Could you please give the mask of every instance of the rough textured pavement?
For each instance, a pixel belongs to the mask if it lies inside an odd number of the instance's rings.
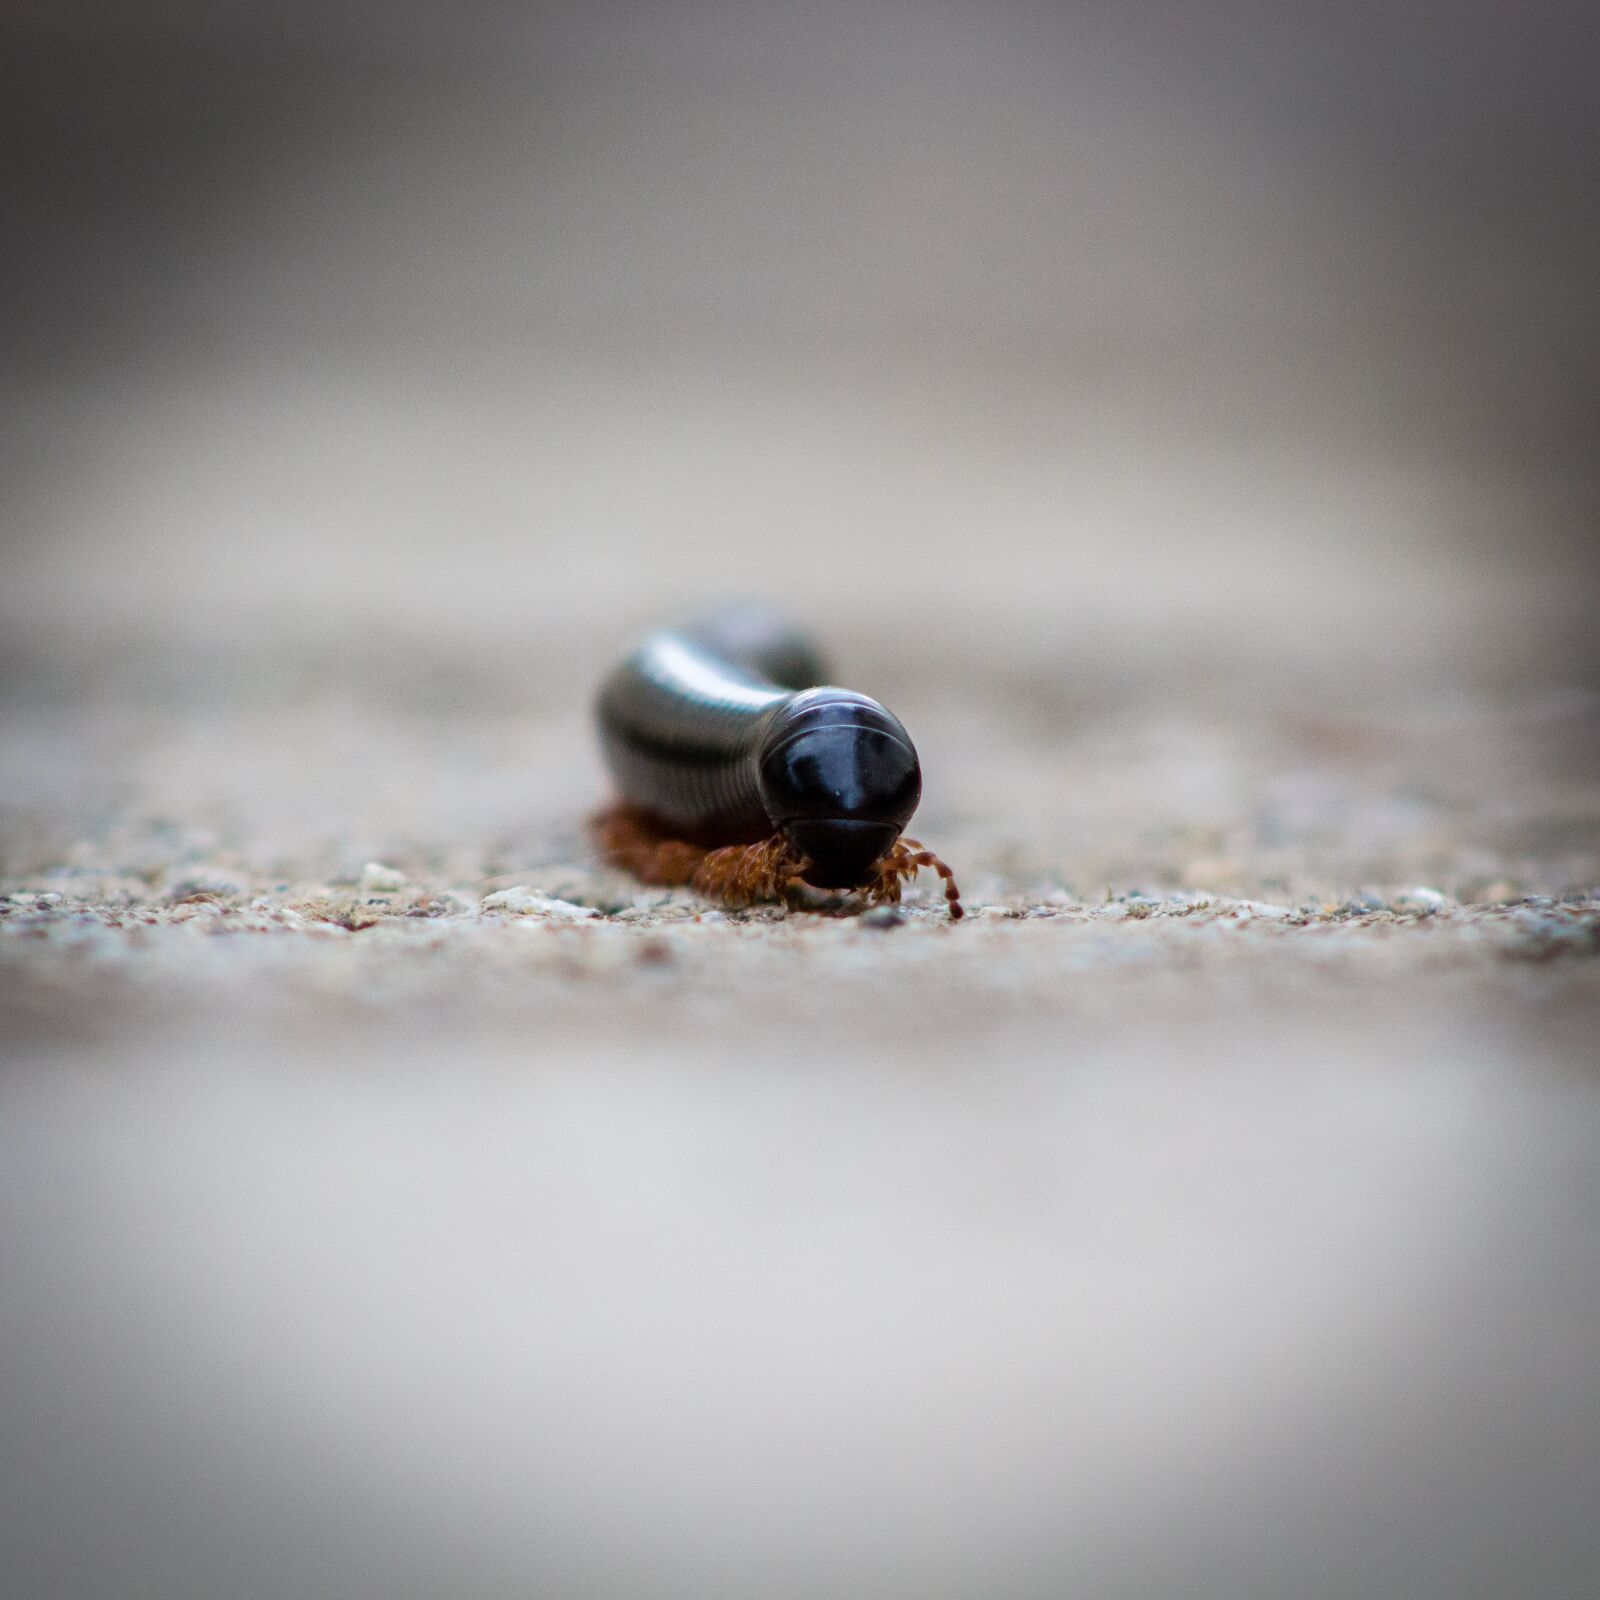
[[[580,820],[601,792],[576,670],[468,650],[392,676],[345,655],[285,693],[242,660],[129,662],[88,686],[37,665],[7,713],[0,1000],[8,1043],[0,1156],[6,1275],[5,1470],[20,1593],[174,1593],[1058,1593],[1064,1571],[1089,1592],[1296,1593],[1583,1593],[1596,1568],[1600,1176],[1600,941],[1592,701],[1573,689],[1338,697],[1134,677],[1052,695],[1049,674],[957,681],[928,659],[874,682],[923,740],[929,795],[918,825],[960,869],[972,917],[948,926],[932,889],[902,920],[716,910],[615,879],[585,857]]]
[[[32,1600],[761,1597],[1590,1600],[1600,1585],[1600,682],[1595,653],[1594,288],[1595,8],[1296,8],[948,5],[475,7],[215,6],[11,6],[0,26],[0,284],[0,1590]],[[739,594],[788,604],[916,736],[927,780],[916,832],[956,867],[973,916],[950,928],[926,900],[893,919],[718,912],[616,880],[588,860],[582,820],[603,797],[587,698],[635,630]]]

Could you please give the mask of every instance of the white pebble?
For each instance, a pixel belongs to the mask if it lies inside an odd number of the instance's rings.
[[[389,892],[402,889],[408,881],[405,874],[382,863],[368,862],[361,873],[360,888],[363,893]]]
[[[1400,908],[1421,911],[1436,911],[1444,907],[1449,903],[1447,897],[1439,891],[1425,886],[1414,886],[1403,891],[1396,896],[1393,903]]]
[[[518,886],[491,894],[482,900],[484,910],[499,910],[521,915],[534,914],[557,920],[577,921],[597,917],[597,911],[593,908],[554,898],[532,890],[525,886]]]
[[[1253,920],[1286,920],[1295,914],[1291,908],[1278,905],[1250,900],[1229,901],[1223,916],[1224,920],[1248,921]]]

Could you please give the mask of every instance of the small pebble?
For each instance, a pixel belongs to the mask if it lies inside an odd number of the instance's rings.
[[[446,889],[423,896],[416,909],[429,917],[436,917],[474,913],[479,909],[480,901],[478,895],[453,889]],[[409,914],[416,915],[416,910]]]
[[[1395,896],[1392,903],[1399,909],[1427,913],[1435,912],[1445,907],[1449,902],[1446,896],[1439,891],[1425,886],[1415,886],[1402,891]]]
[[[392,892],[404,888],[408,880],[405,874],[396,869],[377,862],[367,862],[361,874],[359,887],[362,893]]]
[[[539,915],[552,920],[576,921],[595,918],[598,914],[594,908],[556,899],[529,889],[525,886],[518,886],[486,896],[482,901],[483,909],[505,911],[521,915]]]
[[[1240,900],[1232,903],[1229,909],[1247,919],[1286,920],[1295,914],[1291,908],[1280,905],[1249,900]]]
[[[898,907],[890,905],[880,905],[863,912],[859,919],[861,926],[881,930],[892,929],[902,926],[906,920],[905,914]]]

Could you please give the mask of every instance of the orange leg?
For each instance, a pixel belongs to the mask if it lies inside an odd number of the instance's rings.
[[[927,867],[936,871],[943,881],[948,913],[952,921],[961,919],[964,914],[959,891],[952,870],[938,857],[914,839],[900,839],[880,862],[877,878],[865,888],[865,896],[870,902],[896,904],[900,901],[903,882],[914,877],[920,868]]]
[[[600,852],[612,863],[646,883],[666,887],[689,885],[708,853],[704,848],[664,835],[641,813],[629,807],[619,805],[608,809],[594,819],[591,828]]]
[[[734,907],[784,899],[804,882],[805,859],[798,857],[780,833],[757,843],[710,850],[664,834],[643,812],[620,804],[602,813],[592,825],[597,844],[608,860],[646,883],[667,887],[689,886],[707,898]],[[898,840],[878,865],[877,876],[861,891],[867,903],[899,903],[904,882],[926,866],[940,874],[951,921],[964,915],[953,873],[943,861],[915,840]]]
[[[697,892],[735,907],[786,898],[788,891],[801,881],[803,864],[782,836],[776,835],[752,845],[724,847],[707,854],[690,882]]]
[[[612,863],[647,883],[667,887],[690,887],[707,898],[736,908],[762,901],[781,900],[800,879],[803,864],[780,834],[750,845],[737,845],[711,850],[665,834],[647,815],[631,807],[617,806],[602,813],[592,825],[601,853]]]

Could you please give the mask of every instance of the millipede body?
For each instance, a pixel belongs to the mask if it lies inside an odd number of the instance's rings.
[[[865,901],[898,901],[902,883],[923,866],[940,872],[952,919],[961,917],[960,898],[948,866],[902,833],[921,797],[921,770],[913,743],[900,720],[868,696],[825,684],[826,668],[811,641],[779,617],[761,608],[741,607],[719,613],[699,626],[653,633],[606,679],[597,702],[601,744],[621,801],[595,823],[601,846],[613,860],[651,883],[684,884],[731,904],[784,898],[804,884],[821,890],[858,891]]]

